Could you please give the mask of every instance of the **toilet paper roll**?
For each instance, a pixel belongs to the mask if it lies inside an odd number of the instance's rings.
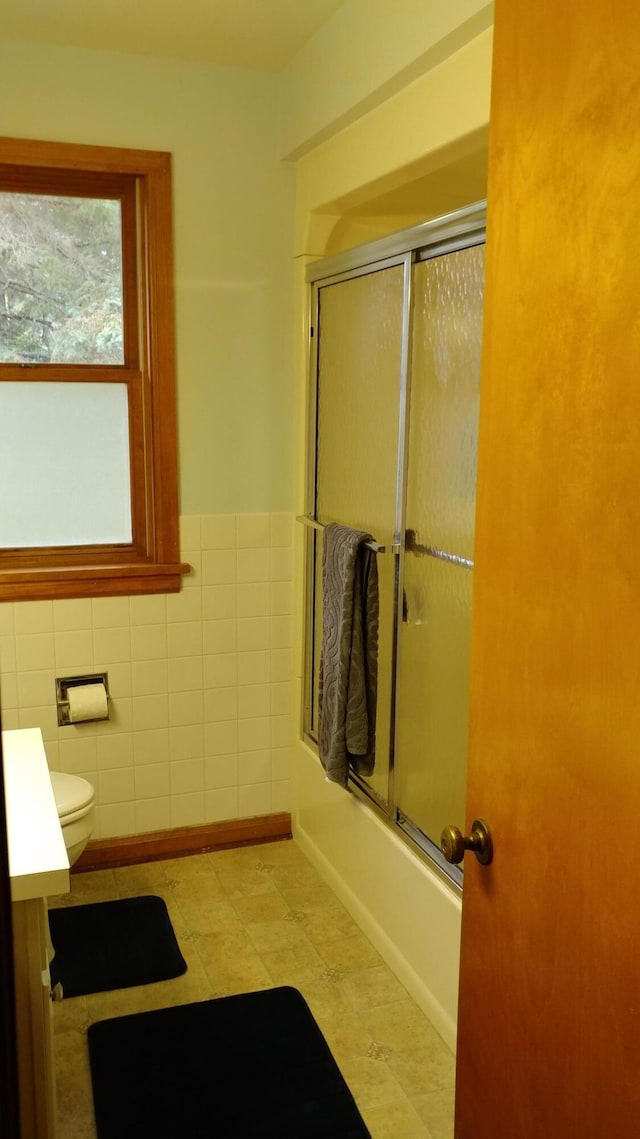
[[[107,694],[104,682],[71,686],[66,690],[69,702],[69,718],[72,723],[101,719],[107,719],[109,715]]]

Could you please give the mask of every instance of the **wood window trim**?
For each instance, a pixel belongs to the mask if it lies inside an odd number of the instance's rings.
[[[30,600],[166,592],[177,592],[190,567],[180,562],[175,370],[172,225],[171,155],[165,152],[0,138],[0,189],[29,184],[29,172],[33,172],[33,185],[43,170],[62,184],[69,175],[81,184],[83,174],[89,183],[96,174],[135,180],[137,203],[138,281],[137,285],[138,335],[134,343],[129,330],[128,369],[102,368],[102,379],[130,383],[131,396],[138,409],[138,429],[130,442],[134,541],[129,545],[40,548],[36,550],[0,550],[0,601]],[[29,379],[39,381],[73,377],[74,369],[82,368],[85,378],[96,378],[85,366],[43,364],[28,367]],[[24,368],[0,364],[0,378],[26,380]]]

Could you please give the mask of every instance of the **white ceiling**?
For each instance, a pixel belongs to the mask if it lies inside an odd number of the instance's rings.
[[[173,57],[216,64],[277,71],[281,69],[296,52],[346,0],[0,0],[0,34],[5,37],[43,43],[75,46],[137,54]]]

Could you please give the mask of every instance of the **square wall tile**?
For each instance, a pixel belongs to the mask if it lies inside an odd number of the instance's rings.
[[[101,628],[128,627],[130,623],[130,610],[129,597],[101,597],[92,599],[92,622],[94,629]]]
[[[215,756],[236,753],[238,749],[238,725],[236,720],[205,724],[204,740],[205,744],[205,756]]]
[[[237,549],[252,547],[269,547],[271,538],[270,515],[266,513],[257,513],[253,514],[240,514],[236,516]]]
[[[291,785],[289,780],[279,781],[274,780],[271,784],[271,809],[273,813],[282,813],[289,812],[292,806]]]
[[[220,653],[203,657],[203,685],[205,689],[237,686],[237,653]]]
[[[272,779],[275,781],[286,781],[290,779],[292,770],[292,748],[274,748],[271,753],[272,769]]]
[[[55,705],[56,699],[54,670],[39,670],[32,672],[22,672],[15,674],[17,679],[17,696],[19,706],[23,708],[37,706]],[[3,682],[3,704],[6,697],[5,687]]]
[[[270,580],[270,548],[249,548],[237,550],[237,579],[239,583],[247,583],[266,582]]]
[[[129,803],[107,804],[96,807],[101,837],[106,838],[118,836],[124,836],[135,833],[135,803]]]
[[[132,698],[133,730],[137,732],[158,728],[168,727],[169,717],[168,695],[151,695]]]
[[[217,585],[203,586],[202,593],[203,610],[202,611],[203,619],[207,621],[212,620],[235,618],[237,614],[237,589],[235,583]]]
[[[271,678],[272,682],[276,683],[289,681],[293,679],[293,654],[291,649],[287,648],[283,649],[273,649],[271,653]]]
[[[154,625],[163,624],[166,620],[166,600],[164,594],[155,594],[153,595],[138,595],[130,597],[130,621],[133,626],[149,624]]]
[[[238,585],[238,618],[246,618],[268,616],[270,612],[270,585],[264,581],[254,583]]]
[[[78,774],[84,770],[97,770],[97,741],[95,736],[86,738],[59,738],[59,757],[60,769],[69,774]],[[74,731],[71,727],[68,731]]]
[[[199,654],[195,656],[171,658],[168,662],[168,692],[194,691],[202,689],[203,683],[203,658]]]
[[[238,619],[237,626],[238,650],[242,652],[247,651],[262,651],[270,649],[270,619],[266,616],[260,617],[249,617]]]
[[[4,635],[0,637],[0,671],[3,675],[7,673],[15,673],[17,668],[16,638],[12,635]]]
[[[234,787],[223,788],[205,791],[205,822],[215,822],[239,818],[238,797],[238,789]]]
[[[202,562],[202,581],[204,586],[227,584],[234,584],[237,579],[237,570],[236,553],[234,549],[222,550],[203,551]]]
[[[237,644],[237,620],[216,620],[203,622],[203,654],[230,653],[235,651]]]
[[[166,607],[167,621],[171,623],[178,622],[200,621],[202,617],[202,601],[201,590],[187,589],[173,594],[168,594],[166,600]]]
[[[97,772],[127,767],[132,767],[134,761],[133,738],[133,733],[118,733],[110,735],[98,736],[96,740],[97,746]]]
[[[135,767],[134,776],[136,801],[144,799],[162,797],[170,794],[170,770],[169,763],[160,763],[156,764],[149,764]]]
[[[94,628],[93,637],[93,645],[94,659],[102,661],[109,665],[113,663],[127,662],[131,660],[131,630],[129,625],[121,627],[114,627]]]
[[[167,628],[166,623],[158,624],[132,625],[131,630],[131,660],[140,661],[167,658]]]
[[[272,581],[292,581],[293,575],[293,556],[291,547],[284,547],[270,549],[270,575]]]
[[[168,688],[168,669],[166,659],[156,660],[135,661],[132,665],[131,671],[132,685],[132,696],[154,695],[166,693]]]
[[[79,631],[68,631],[56,632],[54,636],[56,671],[64,670],[76,672],[91,670],[93,659],[93,637],[91,629]]]
[[[238,693],[236,687],[218,687],[205,690],[203,712],[205,723],[225,721],[230,721],[236,718],[238,713]]]
[[[271,702],[270,711],[273,716],[289,715],[292,713],[292,686],[291,682],[283,682],[271,685]]]
[[[204,752],[204,728],[202,724],[171,726],[169,732],[169,755],[171,760],[180,760],[203,757]]]
[[[166,762],[169,758],[169,728],[153,728],[145,730],[137,730],[133,736],[134,761],[136,766]]]
[[[293,641],[293,623],[290,615],[275,615],[271,617],[271,649],[278,649],[291,648]]]
[[[270,684],[240,686],[238,690],[238,719],[246,719],[269,716],[271,712],[271,699]]]
[[[198,621],[178,622],[167,625],[167,642],[168,656],[172,658],[180,658],[190,656],[201,656],[203,638],[202,623]]]
[[[273,581],[270,587],[270,594],[271,614],[275,616],[284,615],[289,615],[292,611],[292,587],[290,581]]]
[[[142,800],[136,800],[135,807],[135,823],[136,833],[142,834],[160,830],[171,829],[171,801],[169,796]]]
[[[97,801],[100,805],[133,801],[134,795],[134,772],[132,768],[104,770],[98,773]]]
[[[13,635],[15,631],[14,614],[14,603],[10,602],[0,602],[0,636],[9,635]]]
[[[240,786],[251,784],[265,783],[271,781],[271,754],[269,749],[258,750],[239,754],[238,782]]]
[[[15,672],[7,673],[3,672],[0,681],[0,703],[3,713],[10,709],[18,709],[18,676]],[[34,674],[25,674],[29,676]]]
[[[235,549],[236,543],[236,514],[216,514],[214,515],[203,515],[201,519],[201,546],[203,550]]]
[[[185,794],[171,795],[171,814],[172,826],[194,826],[203,824],[205,820],[205,798],[204,791]]]
[[[55,667],[54,634],[50,633],[17,634],[15,638],[16,658],[16,671],[36,671]]]
[[[267,749],[271,748],[271,720],[269,716],[252,719],[238,720],[238,753]]]
[[[54,627],[53,622],[53,601],[27,601],[14,604],[14,630],[16,634],[27,635],[32,634],[52,632]]]
[[[292,545],[292,534],[294,521],[292,513],[286,512],[275,512],[270,515],[270,544],[274,547],[287,547]]]
[[[239,758],[236,753],[224,755],[206,757],[204,763],[205,789],[214,789],[230,787],[236,788],[238,783]]]
[[[270,652],[264,651],[262,652],[247,652],[238,654],[238,684],[264,684],[270,682]]]
[[[238,803],[239,817],[251,817],[267,815],[271,813],[271,783],[266,783],[243,786],[238,787]]]
[[[74,631],[91,629],[93,620],[91,599],[62,599],[53,602],[53,622],[55,631]]]
[[[203,695],[202,690],[194,691],[173,693],[169,694],[169,726],[190,725],[202,724],[203,716]]]
[[[171,762],[170,766],[171,796],[204,791],[204,759],[200,758]]]

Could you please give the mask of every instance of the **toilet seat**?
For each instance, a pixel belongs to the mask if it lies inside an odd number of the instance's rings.
[[[59,772],[50,772],[59,819],[66,824],[84,816],[93,805],[94,797],[94,790],[90,783],[81,777]]]

